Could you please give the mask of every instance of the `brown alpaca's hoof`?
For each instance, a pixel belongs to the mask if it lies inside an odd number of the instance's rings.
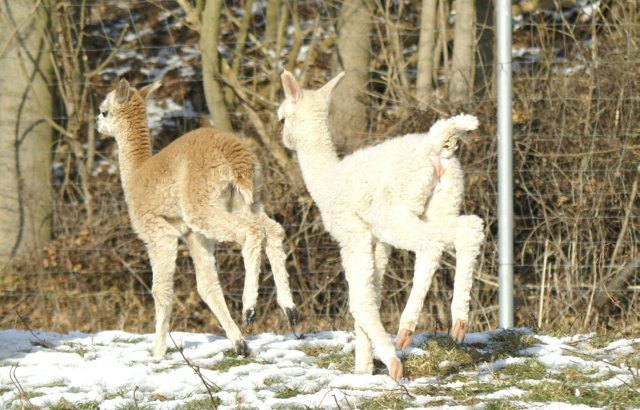
[[[403,367],[402,363],[399,359],[395,358],[392,362],[391,364],[391,368],[389,370],[389,374],[392,379],[396,381],[400,380],[403,376]]]
[[[407,349],[410,345],[412,341],[413,333],[414,332],[406,329],[401,329],[398,333],[396,340],[396,348],[401,350],[403,351]]]
[[[451,336],[454,341],[460,343],[463,341],[467,330],[467,322],[459,319],[454,322],[451,332]]]
[[[248,346],[245,340],[240,340],[235,343],[235,351],[237,355],[241,356],[248,357],[250,353]]]

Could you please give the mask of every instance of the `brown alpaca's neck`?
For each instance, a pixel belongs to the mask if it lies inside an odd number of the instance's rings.
[[[145,116],[130,122],[126,128],[121,134],[118,139],[118,153],[122,182],[126,192],[133,181],[136,171],[152,156],[150,135]]]

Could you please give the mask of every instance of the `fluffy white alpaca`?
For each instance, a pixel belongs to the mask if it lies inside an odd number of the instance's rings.
[[[241,244],[246,273],[243,295],[243,317],[248,324],[254,321],[258,289],[258,278],[263,244],[272,268],[277,289],[277,301],[292,325],[297,324],[298,314],[292,298],[285,266],[286,257],[283,247],[284,231],[281,226],[266,215],[259,199],[262,181],[259,166],[254,157],[235,135],[208,128],[197,129],[182,136],[152,156],[145,102],[149,95],[161,85],[157,82],[138,90],[131,88],[126,80],[120,80],[115,90],[109,93],[100,106],[100,113],[96,120],[98,132],[116,137],[122,183],[132,227],[147,246],[153,273],[152,293],[154,298],[156,315],[156,330],[153,355],[160,358],[166,351],[166,340],[173,301],[173,286],[178,240],[183,239],[188,246],[195,267],[198,292],[219,321],[238,354],[248,354],[248,348],[239,328],[232,319],[224,299],[214,256],[215,241],[231,241]]]
[[[466,247],[471,248],[464,260],[474,260],[483,238],[483,223],[477,216],[439,219],[449,213],[457,214],[458,210],[433,209],[429,215],[427,207],[437,184],[443,195],[455,188],[446,177],[461,170],[450,157],[459,133],[477,128],[477,118],[463,115],[436,122],[427,134],[411,134],[386,141],[378,145],[357,151],[341,160],[337,155],[328,129],[328,109],[331,92],[345,73],[340,74],[317,91],[301,90],[292,74],[285,71],[282,76],[285,99],[278,110],[278,117],[284,120],[283,139],[285,145],[296,152],[306,186],[321,212],[326,229],[339,242],[346,278],[349,284],[350,310],[355,320],[356,342],[356,373],[371,373],[373,369],[372,347],[388,369],[391,377],[397,380],[402,377],[403,367],[382,325],[379,313],[382,280],[391,246],[416,252],[416,262],[413,289],[401,323],[400,335],[405,335],[401,348],[409,345],[428,286],[441,254],[447,246],[454,244],[460,258]],[[473,263],[462,263],[456,273],[456,289],[454,293],[454,323],[467,322],[468,299]],[[464,326],[454,324],[455,335],[464,336]],[[459,209],[459,204],[444,204]]]

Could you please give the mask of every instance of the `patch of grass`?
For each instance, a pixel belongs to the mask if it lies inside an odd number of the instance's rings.
[[[539,344],[541,341],[535,337],[513,330],[505,330],[498,333],[490,339],[490,346],[488,346],[491,351],[489,359],[494,360],[501,358],[516,357],[522,355],[522,350]]]
[[[558,381],[566,383],[572,383],[578,385],[583,385],[600,381],[606,380],[607,376],[595,377],[593,376],[598,373],[595,369],[591,368],[576,368],[570,367],[562,370],[562,372],[550,373],[548,376]]]
[[[453,340],[446,336],[435,336],[426,341],[420,348],[427,353],[419,355],[411,354],[407,356],[404,361],[405,375],[410,378],[414,378],[428,376],[433,376],[444,377],[462,369],[474,368],[481,355],[474,349],[464,345],[455,343]]]
[[[98,410],[100,406],[97,402],[72,403],[71,403],[63,398],[61,398],[56,404],[48,405],[48,410]]]
[[[358,402],[358,408],[364,410],[379,410],[388,409],[392,410],[399,409],[403,409],[411,406],[411,400],[404,393],[394,393],[390,392],[373,398],[360,400]]]
[[[129,391],[123,388],[117,390],[113,392],[105,392],[103,396],[103,400],[112,400],[119,397],[124,397],[128,392]]]
[[[276,385],[282,382],[282,381],[280,378],[276,377],[267,377],[269,378],[265,378],[263,382],[265,386],[271,386]]]
[[[528,402],[565,402],[573,404],[578,404],[596,407],[607,407],[614,403],[621,408],[636,408],[640,406],[640,395],[638,395],[638,386],[628,385],[623,385],[616,387],[599,387],[582,383],[564,382],[551,382],[546,381],[532,385],[521,386],[521,388],[530,390],[521,400]]]
[[[118,337],[120,336],[113,338],[112,342],[114,343],[129,344],[136,344],[141,343],[145,341],[145,337]]]
[[[234,351],[227,351],[223,353],[223,359],[215,363],[201,367],[206,369],[211,370],[222,372],[227,372],[230,368],[244,365],[252,363],[255,361],[253,357],[245,357],[237,355]]]
[[[421,396],[444,396],[451,397],[451,401],[456,402],[454,404],[471,406],[479,403],[478,395],[493,393],[503,389],[504,385],[492,382],[492,383],[477,382],[475,383],[470,383],[460,387],[447,387],[435,384],[429,386],[425,386],[412,390],[412,393]],[[441,404],[453,404],[444,402]],[[434,405],[432,402],[430,405]]]
[[[285,387],[283,388],[278,390],[275,397],[281,399],[285,399],[295,397],[302,393],[299,389],[295,388]]]
[[[316,357],[317,359],[315,362],[318,366],[325,369],[331,367],[342,372],[348,372],[353,371],[355,364],[355,352],[350,352],[346,353],[337,348],[331,348],[319,346],[315,346],[311,347],[304,347],[301,349],[307,356]]]
[[[494,400],[490,401],[486,401],[483,410],[516,410],[521,408],[510,402],[506,400]]]
[[[217,409],[221,402],[220,398],[214,397],[213,403],[210,398],[195,400],[183,403],[180,408],[183,410],[204,410]]]
[[[503,368],[497,371],[497,375],[504,375],[508,376],[512,379],[521,380],[529,379],[540,380],[546,377],[548,372],[546,367],[537,360],[535,359],[529,359],[522,363],[516,364],[510,364]]]
[[[611,333],[606,334],[594,334],[590,339],[590,343],[594,348],[599,349],[606,347],[613,342],[623,337],[623,335]]]

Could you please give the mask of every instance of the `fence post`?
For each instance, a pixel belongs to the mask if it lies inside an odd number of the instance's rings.
[[[512,25],[511,0],[496,0],[496,7],[497,71],[497,131],[498,153],[498,246],[499,268],[499,328],[513,328],[513,183],[512,152],[513,148],[512,133]]]

